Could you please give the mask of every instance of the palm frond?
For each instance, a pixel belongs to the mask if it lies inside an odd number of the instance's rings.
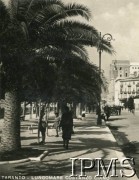
[[[38,1],[33,1],[32,5],[31,3],[29,10],[26,13],[26,18],[30,21],[29,24],[35,24],[35,23],[39,24],[43,24],[45,21],[54,16],[60,12],[61,12],[62,9],[64,5],[61,1],[57,0],[40,0]]]
[[[53,18],[58,15],[56,14],[60,14],[58,13],[60,12],[64,9],[62,7],[56,4],[51,4],[53,5],[48,6],[37,14],[35,18],[31,23],[36,23],[40,25],[43,25],[44,23],[48,23],[46,24],[50,23],[49,21],[51,18],[52,16]]]
[[[0,34],[3,34],[6,29],[7,26],[10,20],[9,12],[8,11],[3,1],[0,0]]]
[[[10,15],[11,19],[16,19],[18,13],[19,1],[20,0],[10,0],[9,3],[9,7],[8,5],[9,9],[8,7]]]
[[[73,31],[78,31],[79,33],[80,29],[83,30],[87,31],[91,33],[96,36],[98,36],[98,31],[92,26],[88,25],[88,24],[77,21],[73,20],[75,21],[66,20],[59,22],[58,22],[50,27],[59,28],[57,27],[67,29]]]
[[[74,53],[80,56],[80,57],[86,61],[88,61],[89,57],[88,59],[88,52],[87,51],[83,46],[75,44],[71,44],[71,49],[73,52]]]
[[[111,43],[112,42],[110,42],[106,40],[104,40],[102,44],[102,45],[103,46],[103,45],[105,46],[103,49],[103,47],[102,48],[102,51],[104,49],[105,52],[109,52],[108,53],[113,55],[113,54],[117,53],[116,52],[113,47]],[[105,48],[106,47],[108,50],[105,49]]]
[[[60,50],[64,52],[62,56],[63,56],[63,58],[67,59],[71,58],[69,57],[72,56],[72,55],[80,58],[84,60],[84,61],[88,61],[89,60],[88,55],[88,53],[86,49],[81,45],[75,43],[75,44],[68,43],[64,43],[60,45],[59,43],[57,46],[54,46],[58,48],[56,49],[62,49]]]
[[[41,49],[39,50],[39,54],[43,55],[41,56],[46,56],[54,60],[55,59],[59,59],[60,61],[67,60],[68,60],[74,57],[75,60],[80,58],[81,59],[85,61],[88,61],[88,55],[85,48],[81,46],[68,44],[66,44],[62,46],[57,45],[59,46],[50,46],[43,49]]]
[[[85,6],[78,4],[72,3],[74,4],[65,5],[65,11],[68,17],[71,16],[76,16],[80,15],[81,16],[87,20],[89,20],[91,17],[91,13],[89,9]]]
[[[116,53],[112,46],[108,46],[107,44],[102,44],[101,49],[102,47],[102,51],[104,51],[112,55]]]
[[[97,30],[93,27],[86,24],[80,22],[64,21],[62,22],[58,22],[58,23],[51,26],[45,26],[42,28],[41,29],[41,35],[43,35],[43,41],[45,41],[45,39],[48,43],[50,41],[54,43],[55,42],[62,43],[60,42],[64,43],[64,42],[76,44],[87,45],[96,45],[96,41],[97,41],[98,34]],[[55,33],[56,31],[56,35],[55,37]]]
[[[26,14],[28,14],[28,12],[29,12],[31,7],[33,4],[34,0],[31,0],[28,6]]]
[[[47,20],[45,23],[46,24],[53,24],[64,19],[68,17],[79,16],[79,15],[83,17],[88,20],[89,20],[89,19],[91,16],[91,14],[87,7],[86,7],[82,5],[74,4],[70,4],[66,6],[65,4],[64,8],[60,11],[58,11],[60,12],[52,16],[48,19]]]
[[[115,52],[110,42],[106,40],[102,39],[104,40],[100,40],[98,39],[97,45],[97,49],[100,50],[104,51],[112,55],[116,53]]]
[[[28,0],[24,1],[20,1],[19,7],[19,11],[20,17],[21,15],[23,19],[24,18],[28,23],[29,25],[30,21],[31,21],[35,18],[39,11],[41,11],[46,5],[45,1],[43,0],[35,1],[37,0]]]

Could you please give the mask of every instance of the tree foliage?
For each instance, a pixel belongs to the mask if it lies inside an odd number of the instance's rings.
[[[72,20],[68,20],[67,17],[77,16],[79,15],[87,20],[91,18],[91,12],[84,6],[76,4],[70,4],[66,5],[57,0],[42,0],[38,1],[34,0],[27,0],[23,1],[19,0],[14,0],[9,3],[8,10],[1,1],[2,18],[1,19],[3,23],[0,36],[4,38],[1,39],[2,49],[2,57],[5,81],[5,87],[8,89],[14,89],[20,86],[23,93],[23,97],[27,98],[32,94],[33,99],[36,98],[49,96],[52,97],[52,92],[56,94],[57,89],[55,83],[59,85],[59,90],[65,85],[65,81],[74,81],[76,85],[71,84],[69,89],[72,89],[71,94],[75,93],[75,86],[82,86],[82,88],[76,88],[76,94],[81,97],[81,92],[86,90],[88,95],[96,93],[95,88],[97,89],[96,79],[99,78],[97,67],[95,67],[88,62],[88,55],[83,45],[98,46],[99,38],[99,34],[95,28],[86,24]],[[103,42],[103,49],[111,53],[113,49],[111,45],[106,42]],[[64,75],[62,81],[58,80]],[[73,65],[77,69],[72,69]],[[62,76],[57,79],[56,76]],[[92,80],[94,84],[91,86]],[[87,73],[85,69],[85,68],[87,68]],[[62,71],[62,74],[58,74]]]

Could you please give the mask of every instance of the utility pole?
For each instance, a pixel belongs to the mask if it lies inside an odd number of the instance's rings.
[[[99,70],[100,80],[101,78],[101,61],[102,49],[102,45],[104,40],[108,42],[109,42],[113,39],[111,34],[107,33],[102,36],[100,31],[99,48],[98,46],[99,60]],[[101,82],[99,82],[99,95],[98,102],[99,100],[98,105],[98,113],[97,111],[98,116],[97,121],[97,125],[102,125],[101,112]]]

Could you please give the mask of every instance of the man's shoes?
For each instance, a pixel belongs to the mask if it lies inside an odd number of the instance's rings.
[[[57,137],[59,137],[59,135],[54,136]]]

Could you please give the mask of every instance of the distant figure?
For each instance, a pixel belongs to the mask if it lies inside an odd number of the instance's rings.
[[[45,144],[46,130],[46,122],[44,121],[43,120],[40,124],[40,130],[42,137],[42,142],[41,140],[40,144]]]
[[[131,111],[135,116],[135,104],[133,102],[133,107]]]
[[[104,111],[106,115],[106,120],[108,120],[110,116],[110,109],[108,105],[107,104],[104,108]]]
[[[55,114],[55,117],[56,115],[55,120],[53,125],[56,130],[56,137],[59,137],[58,130],[59,132],[60,119],[59,113],[57,111]]]
[[[120,106],[118,106],[118,115],[121,115],[121,111],[122,107]]]
[[[42,140],[40,143],[41,144],[45,144],[46,128],[47,126],[46,119],[46,115],[43,109],[41,112],[39,123],[39,132],[37,133],[41,132]]]
[[[135,112],[135,106],[134,99],[131,95],[131,97],[129,97],[128,102],[128,110],[132,113],[134,114]]]
[[[62,115],[60,123],[60,127],[62,127],[62,132],[63,144],[63,148],[64,146],[67,150],[68,149],[69,141],[71,138],[72,131],[73,127],[73,120],[72,113],[70,112],[68,107],[66,106],[64,109],[64,111]]]
[[[85,110],[83,110],[82,113],[82,120],[85,120]]]

